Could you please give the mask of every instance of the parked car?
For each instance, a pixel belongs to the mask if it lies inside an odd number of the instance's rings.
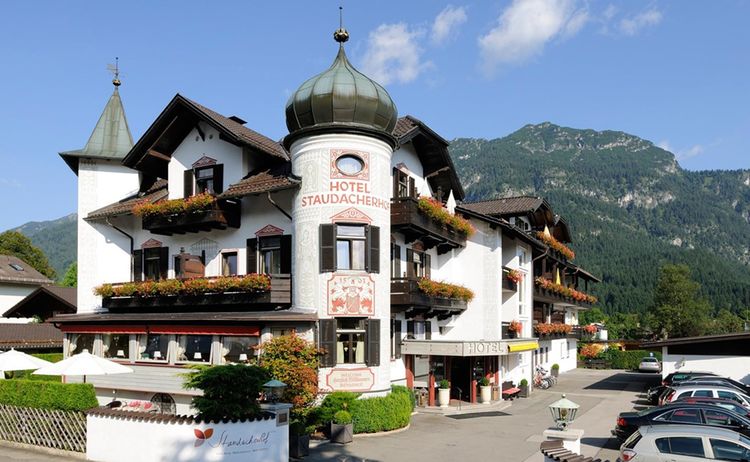
[[[676,400],[672,404],[682,403],[697,404],[707,404],[717,406],[734,412],[738,414],[746,416],[750,419],[750,409],[747,409],[737,402],[733,400],[709,397],[687,397]]]
[[[750,397],[732,388],[728,387],[712,385],[693,385],[691,386],[680,386],[676,388],[668,388],[660,399],[660,405],[664,405],[678,400],[683,398],[692,397],[710,397],[728,399],[734,400],[744,407],[750,409]]]
[[[659,425],[657,426],[645,426],[634,432],[620,447],[620,456],[617,462],[662,462],[667,461],[681,462],[711,460],[736,461],[750,461],[750,439],[743,435],[728,429],[716,427],[704,427],[692,425]]]
[[[729,378],[725,377],[711,376],[702,376],[698,377],[692,378],[679,382],[681,385],[684,384],[702,383],[700,384],[709,383],[716,383],[721,384],[735,388],[745,394],[750,396],[750,385],[745,384],[739,381]]]
[[[725,427],[744,434],[750,438],[750,419],[745,411],[741,414],[709,404],[693,404],[680,401],[663,407],[657,407],[635,412],[624,412],[619,414],[615,429],[610,432],[622,442],[641,426],[673,424],[675,423]]]
[[[655,357],[648,356],[650,357],[643,357],[639,365],[638,370],[642,372],[655,372],[660,373],[662,369],[661,362]]]
[[[660,385],[650,388],[647,392],[647,399],[649,403],[655,405],[659,404],[660,397],[666,388],[682,381],[702,377],[714,377],[717,375],[711,372],[691,371],[686,371],[682,372],[673,372],[664,377]]]

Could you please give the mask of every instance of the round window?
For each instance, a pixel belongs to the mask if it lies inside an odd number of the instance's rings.
[[[355,175],[361,172],[364,167],[364,163],[360,157],[350,154],[346,154],[339,157],[336,161],[336,166],[340,172],[346,175]]]

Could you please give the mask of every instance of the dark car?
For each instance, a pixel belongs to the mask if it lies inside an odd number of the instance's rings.
[[[625,440],[636,430],[643,425],[678,424],[688,424],[723,427],[736,431],[750,437],[750,419],[745,414],[741,415],[732,411],[712,405],[702,404],[675,403],[661,407],[648,409],[637,412],[624,412],[619,414],[615,428],[611,433],[621,441]]]
[[[687,404],[702,404],[713,405],[721,407],[750,418],[750,410],[744,407],[736,401],[729,399],[706,397],[688,397],[674,401],[674,404],[682,403]]]

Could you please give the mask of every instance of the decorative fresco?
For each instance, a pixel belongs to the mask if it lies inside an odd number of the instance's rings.
[[[364,223],[368,224],[372,223],[372,219],[367,215],[353,206],[341,212],[336,214],[331,217],[331,222],[334,223],[338,222],[357,223]]]
[[[335,316],[374,316],[374,282],[369,275],[365,276],[353,275],[334,275],[328,282],[328,315]]]
[[[256,231],[255,235],[259,237],[265,236],[282,235],[283,233],[283,229],[277,227],[269,224]]]
[[[369,181],[370,166],[369,163],[369,153],[363,151],[359,151],[348,149],[332,149],[330,153],[330,178],[333,179],[358,180]],[[361,171],[355,175],[351,175],[341,172],[337,167],[336,163],[339,157],[344,155],[353,155],[359,157],[362,161],[364,165]]]

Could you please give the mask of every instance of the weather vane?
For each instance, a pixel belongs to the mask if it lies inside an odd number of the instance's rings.
[[[112,82],[115,87],[119,87],[121,85],[121,81],[119,79],[119,57],[116,57],[116,61],[114,65],[110,64],[106,65],[109,72],[113,73],[114,77],[112,81]]]

